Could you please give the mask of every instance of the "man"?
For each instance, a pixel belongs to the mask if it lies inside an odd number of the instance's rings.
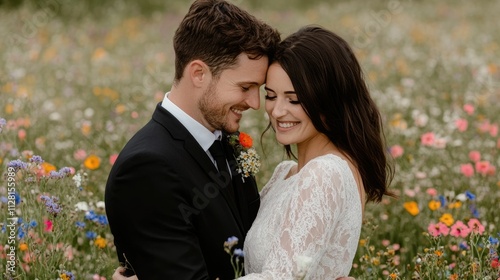
[[[229,255],[223,249],[224,242],[231,236],[238,236],[240,248],[257,213],[260,201],[257,187],[253,178],[242,178],[235,168],[235,160],[232,148],[227,142],[226,134],[237,132],[243,111],[260,107],[259,88],[265,81],[266,71],[280,37],[277,31],[234,5],[221,0],[197,0],[192,5],[176,31],[174,38],[175,64],[175,79],[171,90],[157,107],[151,119],[124,147],[110,172],[105,193],[106,210],[120,262],[127,267],[127,275],[136,274],[139,279],[234,279],[234,274]],[[223,165],[218,159],[221,150],[226,159]],[[212,148],[219,144],[219,153]]]

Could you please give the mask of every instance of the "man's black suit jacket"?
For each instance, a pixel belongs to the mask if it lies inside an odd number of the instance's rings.
[[[105,202],[108,219],[120,262],[134,270],[140,280],[157,279],[233,279],[234,275],[229,256],[223,249],[223,244],[228,237],[235,236],[239,238],[238,248],[242,248],[246,234],[256,216],[260,203],[258,191],[254,178],[243,178],[233,169],[234,199],[230,196],[228,190],[222,182],[224,178],[218,177],[216,168],[206,153],[182,124],[165,109],[159,103],[151,120],[131,138],[119,155],[110,172],[105,191]],[[228,160],[234,167],[232,146],[224,145],[231,156]]]

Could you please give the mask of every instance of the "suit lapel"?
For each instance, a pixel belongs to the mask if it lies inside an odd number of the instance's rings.
[[[239,213],[235,199],[232,199],[227,188],[217,176],[218,172],[212,161],[210,159],[207,154],[184,126],[169,112],[159,104],[158,104],[152,118],[157,121],[169,131],[173,138],[184,142],[184,148],[193,158],[217,186],[221,195],[222,195],[230,208],[235,219],[242,232],[246,232],[244,224]],[[202,188],[205,186],[199,186]],[[233,172],[237,172],[232,170],[231,170]]]

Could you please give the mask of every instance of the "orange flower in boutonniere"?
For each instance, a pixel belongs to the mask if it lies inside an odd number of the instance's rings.
[[[239,141],[242,147],[247,148],[251,148],[253,144],[253,140],[252,140],[251,136],[243,132],[240,132],[239,137]]]
[[[253,141],[250,135],[242,132],[237,132],[228,136],[229,144],[234,148],[238,167],[237,170],[242,175],[243,179],[247,177],[254,176],[259,171],[260,167],[260,158],[255,149],[252,147]]]

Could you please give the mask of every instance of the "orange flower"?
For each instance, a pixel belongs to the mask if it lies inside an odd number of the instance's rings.
[[[432,200],[428,203],[428,208],[429,206],[430,210],[434,211],[440,208],[441,204],[440,201]]]
[[[28,249],[28,245],[25,243],[21,243],[19,246],[20,251],[24,251]]]
[[[106,239],[99,236],[98,236],[94,242],[94,243],[98,248],[102,248],[101,249],[106,247],[107,243]]]
[[[440,217],[439,221],[442,222],[448,226],[452,226],[454,222],[454,220],[451,214],[447,213],[445,213]]]
[[[98,156],[91,154],[85,159],[84,164],[85,167],[91,170],[95,170],[95,169],[99,168],[101,160]]]
[[[395,279],[399,278],[398,277],[398,274],[393,272],[393,273],[390,274],[389,277],[394,280]]]
[[[418,204],[414,201],[409,201],[411,202],[405,202],[403,206],[411,215],[415,216],[420,213],[419,212]]]
[[[240,132],[239,139],[240,144],[245,148],[251,148],[253,144],[253,141],[250,135],[246,134],[247,133]]]
[[[44,162],[40,165],[42,166],[44,175],[46,175],[50,173],[52,171],[56,171],[56,167],[53,165],[49,163],[45,162]]]

